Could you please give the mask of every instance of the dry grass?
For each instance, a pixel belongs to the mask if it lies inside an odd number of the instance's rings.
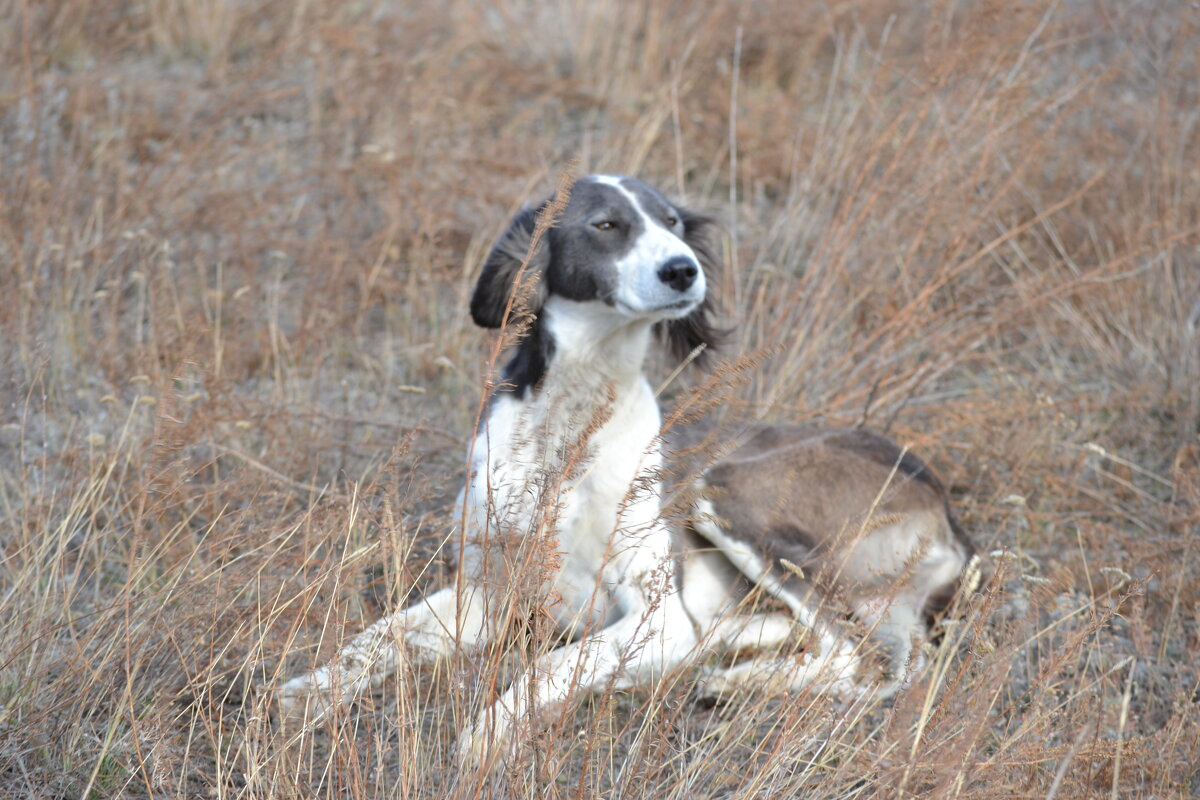
[[[256,0],[11,0],[0,7],[0,526],[0,793],[4,797],[961,797],[1186,797],[1200,787],[1200,571],[1195,541],[1200,517],[1200,17],[1189,2],[938,3],[917,13],[899,2],[402,3]],[[450,742],[498,683],[546,642],[399,677],[296,748],[284,748],[268,714],[271,687],[324,657],[348,633],[448,576],[442,550],[490,347],[465,314],[465,298],[484,251],[518,201],[548,191],[558,170],[576,156],[585,170],[636,173],[723,217],[728,271],[716,283],[737,335],[722,357],[771,353],[718,374],[728,396],[720,414],[872,425],[926,454],[952,485],[957,508],[989,559],[990,582],[920,684],[885,706],[850,707],[819,698],[746,696],[711,708],[696,701],[689,670],[653,690],[606,695],[548,722],[535,747],[491,780],[455,770]]]

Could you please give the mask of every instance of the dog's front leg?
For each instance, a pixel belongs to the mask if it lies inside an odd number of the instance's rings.
[[[516,742],[518,729],[529,722],[533,714],[561,706],[571,698],[612,685],[620,689],[650,682],[683,662],[694,652],[697,641],[694,629],[677,596],[672,594],[646,605],[599,632],[552,651],[540,659],[527,674],[520,678],[458,738],[458,756],[464,767],[487,765]]]
[[[398,668],[402,652],[407,652],[415,664],[431,663],[450,654],[458,647],[474,647],[485,637],[486,629],[482,598],[479,589],[468,585],[460,592],[454,587],[443,589],[423,600],[377,621],[365,629],[344,646],[335,658],[320,668],[287,681],[280,687],[277,697],[284,720],[291,725],[316,723],[337,706],[348,703],[368,689],[379,685]]]

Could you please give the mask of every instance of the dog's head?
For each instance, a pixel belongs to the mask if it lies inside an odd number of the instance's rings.
[[[708,241],[713,220],[677,206],[648,184],[630,177],[590,176],[575,182],[568,205],[555,226],[547,231],[525,270],[529,276],[537,275],[537,283],[524,299],[535,318],[548,296],[596,304],[614,315],[657,323],[675,353],[683,358],[701,344],[714,345],[719,335],[710,323],[711,304],[705,289],[716,264]],[[545,205],[520,211],[490,252],[470,302],[474,322],[484,327],[500,327],[521,266],[526,257],[539,211]]]

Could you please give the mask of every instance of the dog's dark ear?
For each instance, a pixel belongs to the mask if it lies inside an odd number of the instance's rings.
[[[481,327],[498,328],[503,324],[505,311],[515,290],[516,296],[510,318],[515,319],[523,312],[537,314],[545,300],[544,272],[549,260],[549,243],[544,235],[522,274],[521,266],[525,263],[534,231],[538,214],[546,202],[535,208],[527,208],[520,211],[494,245],[486,260],[472,296],[470,309],[473,320]],[[515,285],[521,272],[520,286]]]
[[[720,276],[720,263],[714,251],[715,245],[712,239],[718,229],[714,219],[676,206],[684,227],[683,238],[697,256],[704,271],[708,288],[704,300],[692,313],[683,318],[660,323],[659,330],[673,355],[682,360],[703,343],[706,347],[697,358],[698,363],[703,364],[712,350],[722,344],[730,332],[717,327],[712,320],[716,310],[714,291]]]

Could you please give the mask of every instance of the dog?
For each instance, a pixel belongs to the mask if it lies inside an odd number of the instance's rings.
[[[857,694],[889,694],[920,669],[929,626],[962,582],[975,549],[949,510],[945,490],[924,463],[889,440],[864,431],[758,424],[732,429],[726,454],[707,464],[699,446],[712,431],[698,424],[664,432],[660,409],[643,367],[650,349],[664,346],[680,360],[718,343],[708,283],[715,270],[711,219],[672,202],[649,184],[630,177],[595,175],[576,180],[566,201],[520,211],[486,258],[469,306],[475,323],[492,330],[523,320],[526,327],[494,389],[470,449],[456,582],[366,628],[323,667],[285,682],[278,694],[285,713],[312,721],[385,679],[402,660],[429,663],[459,650],[476,650],[501,635],[516,601],[533,597],[562,640],[461,733],[457,747],[465,763],[480,763],[536,711],[601,688],[642,685],[710,653],[753,653],[749,659],[705,673],[704,688],[717,695],[742,686]],[[685,520],[672,522],[664,513],[664,459],[688,477],[675,492],[692,499]],[[872,681],[863,655],[873,643],[888,655],[885,675]],[[553,227],[538,229],[538,213],[558,211]],[[767,596],[774,609],[746,602],[750,596]],[[867,633],[855,636],[850,617]]]

